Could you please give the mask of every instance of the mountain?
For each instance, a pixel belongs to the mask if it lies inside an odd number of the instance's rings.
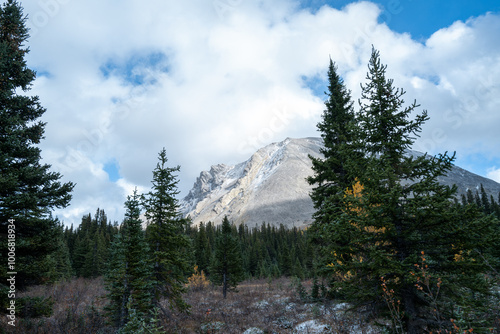
[[[181,212],[186,216],[190,216],[194,224],[211,221],[219,225],[225,215],[236,224],[244,223],[249,226],[253,226],[266,222],[274,225],[297,226],[307,225],[311,222],[314,211],[313,204],[309,196],[312,187],[306,181],[307,176],[312,175],[311,162],[308,156],[321,157],[320,150],[322,143],[321,138],[308,138],[296,139],[288,138],[281,142],[268,145],[260,149],[246,161],[233,166],[219,164],[211,167],[210,171],[202,171],[188,195],[180,201]],[[441,183],[449,185],[458,184],[458,194],[465,193],[468,189],[477,190],[482,183],[488,194],[497,198],[500,191],[500,184],[494,181],[469,172],[455,165],[447,176],[439,179]],[[411,155],[423,155],[419,152],[410,151]]]

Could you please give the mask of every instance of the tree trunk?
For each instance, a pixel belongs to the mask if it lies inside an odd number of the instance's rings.
[[[416,310],[414,295],[411,290],[411,286],[407,286],[402,289],[402,301],[403,301],[406,320],[405,322],[407,326],[407,334],[419,334],[423,332],[423,328],[422,323],[418,318],[417,309]]]
[[[129,293],[128,290],[129,290],[128,283],[128,262],[125,262],[125,273],[123,281],[124,291],[122,297],[122,302],[120,306],[119,325],[120,328],[124,326],[126,323],[128,316],[128,311],[127,306]]]
[[[223,298],[226,299],[227,285],[227,281],[226,272],[224,272],[223,275]]]

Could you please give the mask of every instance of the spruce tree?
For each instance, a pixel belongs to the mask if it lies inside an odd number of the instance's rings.
[[[110,321],[116,328],[120,328],[124,326],[128,319],[128,313],[127,302],[130,294],[127,273],[127,268],[124,243],[122,234],[118,233],[111,244],[110,249],[110,256],[107,270],[105,276],[105,285],[107,292],[108,290],[107,296],[109,303],[105,308],[108,318],[109,316]]]
[[[56,217],[57,227],[58,232],[56,238],[53,242],[57,245],[56,250],[48,255],[45,260],[45,268],[46,274],[44,274],[44,280],[53,283],[62,280],[68,279],[73,276],[73,272],[70,257],[70,255],[66,240],[64,237],[63,226]]]
[[[87,244],[87,252],[85,255],[85,261],[81,272],[83,277],[96,277],[100,276],[104,273],[105,269],[105,264],[107,263],[108,253],[107,244],[103,232],[100,228],[96,228],[92,233],[88,235]]]
[[[490,202],[487,195],[485,190],[483,186],[483,184],[480,185],[481,199],[481,207],[482,207],[485,214],[489,214],[492,213],[492,208],[493,201],[491,204]]]
[[[321,121],[317,126],[322,138],[323,146],[320,151],[324,158],[310,157],[314,174],[308,178],[308,183],[314,186],[311,195],[315,210],[313,223],[309,229],[309,235],[312,243],[316,245],[319,256],[318,262],[322,263],[321,268],[325,268],[329,258],[331,240],[328,231],[332,218],[341,214],[343,208],[339,204],[343,199],[345,189],[353,184],[356,176],[354,170],[358,165],[348,165],[360,153],[356,148],[356,119],[351,96],[342,79],[337,72],[337,67],[331,59],[328,70],[328,88],[327,97]],[[282,263],[282,271],[285,275],[289,270],[287,265]],[[349,242],[345,238],[344,243]]]
[[[483,274],[488,269],[480,257],[488,257],[487,253],[477,255],[496,240],[491,219],[481,216],[477,209],[456,205],[453,200],[457,188],[441,185],[437,180],[450,170],[454,157],[445,154],[432,157],[425,155],[413,155],[408,152],[428,117],[425,111],[410,118],[418,105],[414,102],[406,106],[403,99],[404,91],[393,86],[393,81],[385,78],[386,66],[381,64],[378,50],[373,49],[368,68],[367,84],[362,85],[362,96],[359,115],[356,123],[357,135],[355,147],[362,154],[345,155],[346,164],[354,167],[349,170],[351,185],[344,191],[340,202],[339,196],[331,195],[334,215],[327,216],[326,227],[323,231],[331,242],[328,246],[329,262],[327,267],[331,276],[336,278],[332,292],[358,305],[383,307],[386,296],[401,304],[403,327],[399,329],[412,333],[420,333],[430,328],[446,328],[453,313],[471,296],[486,297],[488,290],[488,280]],[[442,301],[429,300],[425,292],[418,287],[427,274],[435,280],[431,284],[439,285]],[[438,307],[442,312],[436,320],[435,311]]]
[[[142,222],[140,218],[140,198],[135,189],[133,195],[128,197],[125,203],[126,211],[124,220],[119,233],[110,247],[111,251],[110,261],[105,280],[110,302],[106,309],[115,327],[120,328],[124,326],[131,320],[132,314],[136,317],[143,319],[149,317],[152,300],[153,279],[152,264],[149,260],[151,253],[145,238],[145,234],[142,228]]]
[[[184,286],[187,282],[187,276],[192,270],[189,264],[191,257],[191,243],[184,231],[187,221],[180,216],[178,202],[176,198],[178,181],[174,173],[179,171],[180,167],[167,167],[167,155],[165,148],[159,153],[159,161],[153,172],[152,189],[143,199],[143,203],[146,209],[146,216],[148,225],[147,232],[147,237],[152,253],[151,259],[153,266],[155,284],[153,288],[153,306],[160,306],[160,298],[165,296],[171,308],[176,308],[181,311],[186,311],[190,306],[183,301],[182,294],[186,291]]]
[[[195,245],[195,257],[196,265],[198,265],[198,269],[201,273],[201,271],[207,272],[210,260],[210,256],[211,252],[209,245],[209,241],[206,232],[205,224],[201,221],[194,241]]]
[[[324,222],[328,222],[328,215],[339,213],[330,210],[338,210],[338,206],[330,203],[333,199],[340,201],[346,188],[354,183],[353,173],[349,170],[357,166],[350,166],[348,156],[353,155],[360,155],[355,148],[356,138],[355,124],[356,120],[350,93],[345,86],[342,78],[338,75],[336,66],[330,58],[328,77],[329,82],[327,96],[321,122],[316,125],[322,136],[323,146],[320,150],[324,158],[315,158],[310,156],[314,175],[308,178],[308,182],[315,186],[311,194],[312,199],[316,210],[314,224],[318,225]]]
[[[21,6],[17,1],[8,0],[0,8],[0,208],[0,234],[6,235],[8,220],[14,218],[16,241],[16,288],[21,289],[30,284],[39,283],[41,278],[40,267],[48,254],[55,250],[56,245],[53,241],[57,235],[57,224],[49,215],[54,208],[64,208],[69,204],[74,183],[60,183],[61,174],[50,171],[50,165],[41,163],[41,150],[37,146],[43,138],[45,123],[39,120],[46,110],[41,106],[38,96],[22,95],[30,89],[36,73],[27,67],[25,57],[29,50],[25,44],[29,36]],[[7,268],[5,253],[7,242],[1,242],[0,248],[2,255],[2,267]],[[1,286],[5,285],[5,269],[0,276]]]
[[[225,300],[228,291],[235,290],[239,282],[241,282],[244,278],[244,273],[242,263],[241,251],[238,240],[233,234],[230,222],[226,215],[222,222],[221,233],[217,238],[215,242],[215,247],[210,266],[210,280],[216,285],[222,285],[223,289],[223,297]]]
[[[66,238],[71,256],[72,263],[74,271],[78,277],[97,277],[104,274],[109,255],[109,247],[118,229],[116,221],[113,226],[108,220],[104,210],[98,208],[93,219],[90,213],[83,216],[80,224],[76,231],[68,230]]]

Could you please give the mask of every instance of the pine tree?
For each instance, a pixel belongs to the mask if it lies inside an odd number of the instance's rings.
[[[199,226],[197,234],[195,240],[194,239],[195,245],[195,260],[198,267],[199,271],[207,272],[210,260],[210,256],[211,252],[209,245],[209,241],[206,232],[205,224],[202,221]]]
[[[104,273],[105,269],[105,265],[107,261],[108,253],[107,247],[103,231],[99,228],[100,229],[95,229],[93,233],[88,235],[87,248],[87,252],[85,255],[85,261],[81,272],[83,277],[96,277],[100,276]]]
[[[105,276],[105,285],[107,292],[108,290],[107,296],[109,303],[105,308],[106,311],[111,323],[118,328],[122,327],[126,324],[128,317],[128,312],[127,303],[130,292],[129,293],[128,279],[126,272],[126,262],[124,245],[121,233],[118,233],[111,244],[110,249],[110,257],[107,270]]]
[[[405,107],[403,96],[406,92],[393,86],[393,81],[385,78],[386,66],[381,64],[378,51],[374,49],[369,64],[368,83],[362,86],[362,96],[357,124],[356,148],[361,154],[344,155],[345,163],[354,168],[348,169],[351,185],[343,191],[342,199],[335,193],[332,201],[329,196],[323,200],[331,202],[333,215],[326,216],[324,234],[331,242],[324,254],[329,254],[330,263],[327,268],[336,280],[333,284],[333,294],[340,294],[346,299],[359,305],[383,305],[384,293],[381,282],[393,292],[392,297],[398,300],[404,313],[405,330],[409,333],[420,333],[439,324],[432,322],[433,305],[416,285],[418,273],[414,266],[425,259],[428,266],[425,270],[440,281],[442,295],[457,303],[463,302],[465,295],[485,296],[488,284],[481,274],[486,271],[485,265],[474,253],[487,247],[495,238],[492,232],[492,221],[480,216],[478,210],[455,205],[453,199],[457,188],[440,185],[437,178],[446,174],[451,168],[454,157],[446,154],[430,157],[426,155],[414,157],[407,153],[428,117],[425,111],[411,119],[411,115],[418,106],[415,102]]]
[[[242,263],[241,252],[238,240],[233,234],[230,222],[226,215],[222,222],[221,233],[216,240],[214,252],[211,262],[210,269],[210,280],[216,285],[222,285],[223,289],[223,297],[225,300],[228,291],[235,290],[239,282],[243,281],[244,275]]]
[[[83,216],[81,223],[75,231],[71,230],[67,230],[65,237],[70,253],[73,270],[78,277],[96,277],[104,274],[109,255],[109,249],[111,242],[118,230],[116,221],[113,226],[108,220],[105,211],[98,208],[93,219],[90,213]]]
[[[82,224],[79,230],[83,237],[81,242],[77,253],[79,257],[78,262],[77,272],[80,276],[87,277],[97,277],[103,275],[108,258],[109,236],[107,236],[108,232],[107,225],[107,217],[104,210],[98,208],[92,220],[90,215],[82,217]]]
[[[77,277],[83,277],[83,270],[87,253],[89,252],[89,247],[90,243],[87,236],[82,234],[76,234],[75,232],[76,237],[75,238],[74,248],[72,252],[72,263],[73,269]]]
[[[125,203],[126,211],[125,218],[119,233],[110,247],[111,251],[110,262],[106,275],[106,288],[108,291],[108,297],[110,304],[105,308],[115,327],[120,328],[124,326],[134,317],[143,319],[148,317],[152,301],[152,297],[153,279],[152,264],[149,260],[150,250],[146,241],[140,218],[140,205],[139,196],[136,189],[131,197],[130,195]]]
[[[493,203],[490,203],[489,199],[483,186],[483,184],[480,185],[481,199],[481,206],[486,215],[492,213],[492,209],[491,207]]]
[[[60,280],[68,279],[73,276],[73,272],[71,263],[69,250],[65,238],[64,239],[63,225],[56,218],[58,234],[56,238],[53,242],[57,245],[56,250],[48,255],[47,256],[45,262],[45,268],[46,274],[44,274],[44,280],[52,283],[56,282]]]
[[[74,183],[60,183],[61,174],[50,171],[50,165],[41,164],[41,150],[37,146],[43,138],[45,124],[39,120],[46,110],[40,104],[38,96],[21,95],[30,89],[36,73],[27,67],[25,56],[30,50],[24,45],[29,36],[26,21],[19,3],[13,0],[8,0],[0,8],[0,208],[0,233],[6,235],[8,219],[15,219],[16,235],[19,241],[16,245],[16,287],[20,290],[30,284],[39,283],[42,276],[39,269],[46,256],[54,250],[56,245],[53,241],[57,234],[57,224],[49,215],[54,208],[65,208],[69,203]],[[5,284],[5,270],[0,274],[1,286]],[[7,268],[7,256],[2,256],[2,267]],[[7,242],[1,242],[0,249],[4,255]]]
[[[342,208],[339,204],[342,200],[345,189],[354,183],[356,165],[348,165],[359,152],[356,148],[356,118],[350,93],[345,86],[342,78],[338,75],[336,66],[331,59],[328,70],[328,86],[327,99],[325,103],[326,108],[323,113],[321,122],[317,126],[322,138],[323,146],[320,151],[324,158],[310,157],[314,174],[308,178],[309,184],[314,185],[311,196],[315,209],[313,224],[309,228],[311,243],[315,244],[321,257],[317,260],[323,262],[321,268],[325,268],[328,259],[330,239],[327,233],[332,217],[341,214]],[[287,265],[283,264],[282,272],[286,274],[289,270]],[[348,239],[343,241],[347,243]]]
[[[182,294],[186,291],[184,286],[187,282],[187,276],[192,270],[189,262],[191,250],[191,243],[184,231],[186,220],[181,218],[178,208],[178,202],[175,196],[178,194],[177,187],[178,182],[174,173],[180,170],[178,166],[173,168],[167,167],[167,160],[166,151],[164,148],[159,155],[159,162],[153,172],[152,189],[142,200],[146,209],[146,217],[148,221],[147,238],[152,252],[152,256],[155,285],[153,291],[153,305],[159,307],[160,297],[166,297],[171,307],[185,312],[190,306],[183,301]]]
[[[328,74],[329,85],[325,104],[326,108],[323,113],[322,120],[317,126],[323,141],[323,146],[320,150],[324,158],[310,157],[313,167],[314,175],[308,178],[308,182],[312,185],[316,185],[311,194],[312,199],[316,210],[314,224],[320,224],[324,221],[328,222],[328,216],[335,213],[331,209],[337,209],[339,205],[331,205],[331,201],[335,198],[339,201],[347,187],[353,184],[354,180],[350,169],[357,166],[349,166],[347,156],[359,154],[355,147],[356,139],[355,124],[356,120],[350,93],[346,88],[341,77],[337,73],[337,67],[330,58]]]

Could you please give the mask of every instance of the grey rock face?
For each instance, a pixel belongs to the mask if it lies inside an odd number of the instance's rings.
[[[284,224],[289,227],[306,225],[312,222],[312,216],[314,212],[313,204],[309,196],[312,187],[307,183],[306,178],[313,174],[311,161],[308,156],[321,157],[320,150],[322,143],[321,138],[310,138],[294,139],[288,138],[281,142],[272,144],[260,149],[246,161],[234,166],[229,166],[221,164],[212,166],[210,170],[201,172],[192,189],[184,199],[180,201],[181,211],[185,216],[190,216],[194,224],[211,221],[216,224],[220,224],[225,215],[236,224],[244,223],[249,226],[254,226],[265,222],[274,225]],[[457,184],[459,189],[459,194],[464,193],[469,189],[476,191],[482,183],[488,193],[497,198],[500,188],[500,184],[494,181],[477,175],[455,166],[445,178],[441,178],[440,182],[448,185]],[[418,152],[411,151],[411,155],[422,155]]]

